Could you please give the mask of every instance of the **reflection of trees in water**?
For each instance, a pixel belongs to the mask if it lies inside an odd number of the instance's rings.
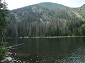
[[[28,61],[30,63],[55,63],[53,62],[58,63],[58,62],[61,63],[59,62],[64,63],[62,62],[63,60],[64,62],[65,63],[67,63],[67,61],[73,61],[72,57],[70,55],[75,52],[76,52],[74,55],[78,55],[78,53],[82,52],[82,51],[78,52],[79,50],[84,50],[84,48],[81,48],[79,49],[80,46],[85,46],[84,44],[85,38],[84,39],[82,38],[60,38],[46,39],[40,38],[42,39],[35,39],[32,38],[28,39],[21,39],[14,43],[18,43],[16,42],[20,43],[24,43],[22,46],[18,47],[16,51],[17,55],[17,59],[18,58],[23,62],[24,61]],[[81,55],[85,52],[83,51],[83,52]],[[68,58],[69,57],[71,58]]]

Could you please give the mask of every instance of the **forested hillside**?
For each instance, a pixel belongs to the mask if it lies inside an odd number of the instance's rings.
[[[85,4],[80,7],[75,9],[74,10],[80,14],[82,18],[84,24],[81,25],[83,26],[80,26],[78,30],[79,30],[80,34],[81,35],[85,36]]]
[[[84,30],[85,32],[85,23],[84,25],[85,17],[85,5],[82,6],[78,8],[70,8],[63,5],[58,4],[49,2],[43,2],[45,3],[41,3],[33,5],[32,5],[17,9],[10,11],[9,12],[10,25],[8,26],[7,31],[7,36],[12,37],[26,37],[26,36],[31,37],[35,37],[39,36],[37,37],[53,36],[78,36],[85,35]]]

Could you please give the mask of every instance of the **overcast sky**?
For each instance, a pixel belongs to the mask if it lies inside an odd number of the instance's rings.
[[[6,1],[8,5],[8,9],[10,9],[10,10],[22,7],[34,4],[42,2],[50,2],[66,5],[64,6],[75,7],[79,7],[83,5],[84,3],[85,5],[85,0],[4,0]]]

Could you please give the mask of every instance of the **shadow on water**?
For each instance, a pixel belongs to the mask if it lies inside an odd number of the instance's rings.
[[[10,45],[24,43],[24,45],[19,46],[21,47],[16,47],[18,48],[14,51],[17,53],[17,58],[22,61],[28,61],[30,63],[69,63],[67,62],[72,63],[78,63],[82,62],[84,63],[83,60],[83,59],[85,55],[85,49],[84,51],[85,47],[85,38],[31,38],[27,39],[17,39],[19,40],[12,39],[8,40],[10,44]]]

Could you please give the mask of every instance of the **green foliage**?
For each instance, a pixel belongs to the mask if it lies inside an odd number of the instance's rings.
[[[0,46],[0,60],[4,59],[5,55],[6,55],[7,49],[5,46]]]
[[[6,28],[8,24],[8,20],[7,15],[8,17],[8,12],[6,8],[6,3],[4,2],[5,3],[0,3],[0,40],[1,38],[0,46],[0,60],[1,60],[5,57],[6,53],[7,50],[5,46],[4,47],[2,43],[4,42],[3,41],[3,38],[5,33],[4,33]]]
[[[85,24],[84,24],[80,27],[79,27],[78,31],[80,32],[80,35],[85,36]]]
[[[7,11],[8,12],[6,8],[4,7],[6,7],[4,3],[0,3],[0,32],[1,32],[4,31],[7,26],[8,23],[7,19],[8,21],[7,17],[7,13],[8,15]],[[0,33],[0,34],[1,34],[2,33]]]

